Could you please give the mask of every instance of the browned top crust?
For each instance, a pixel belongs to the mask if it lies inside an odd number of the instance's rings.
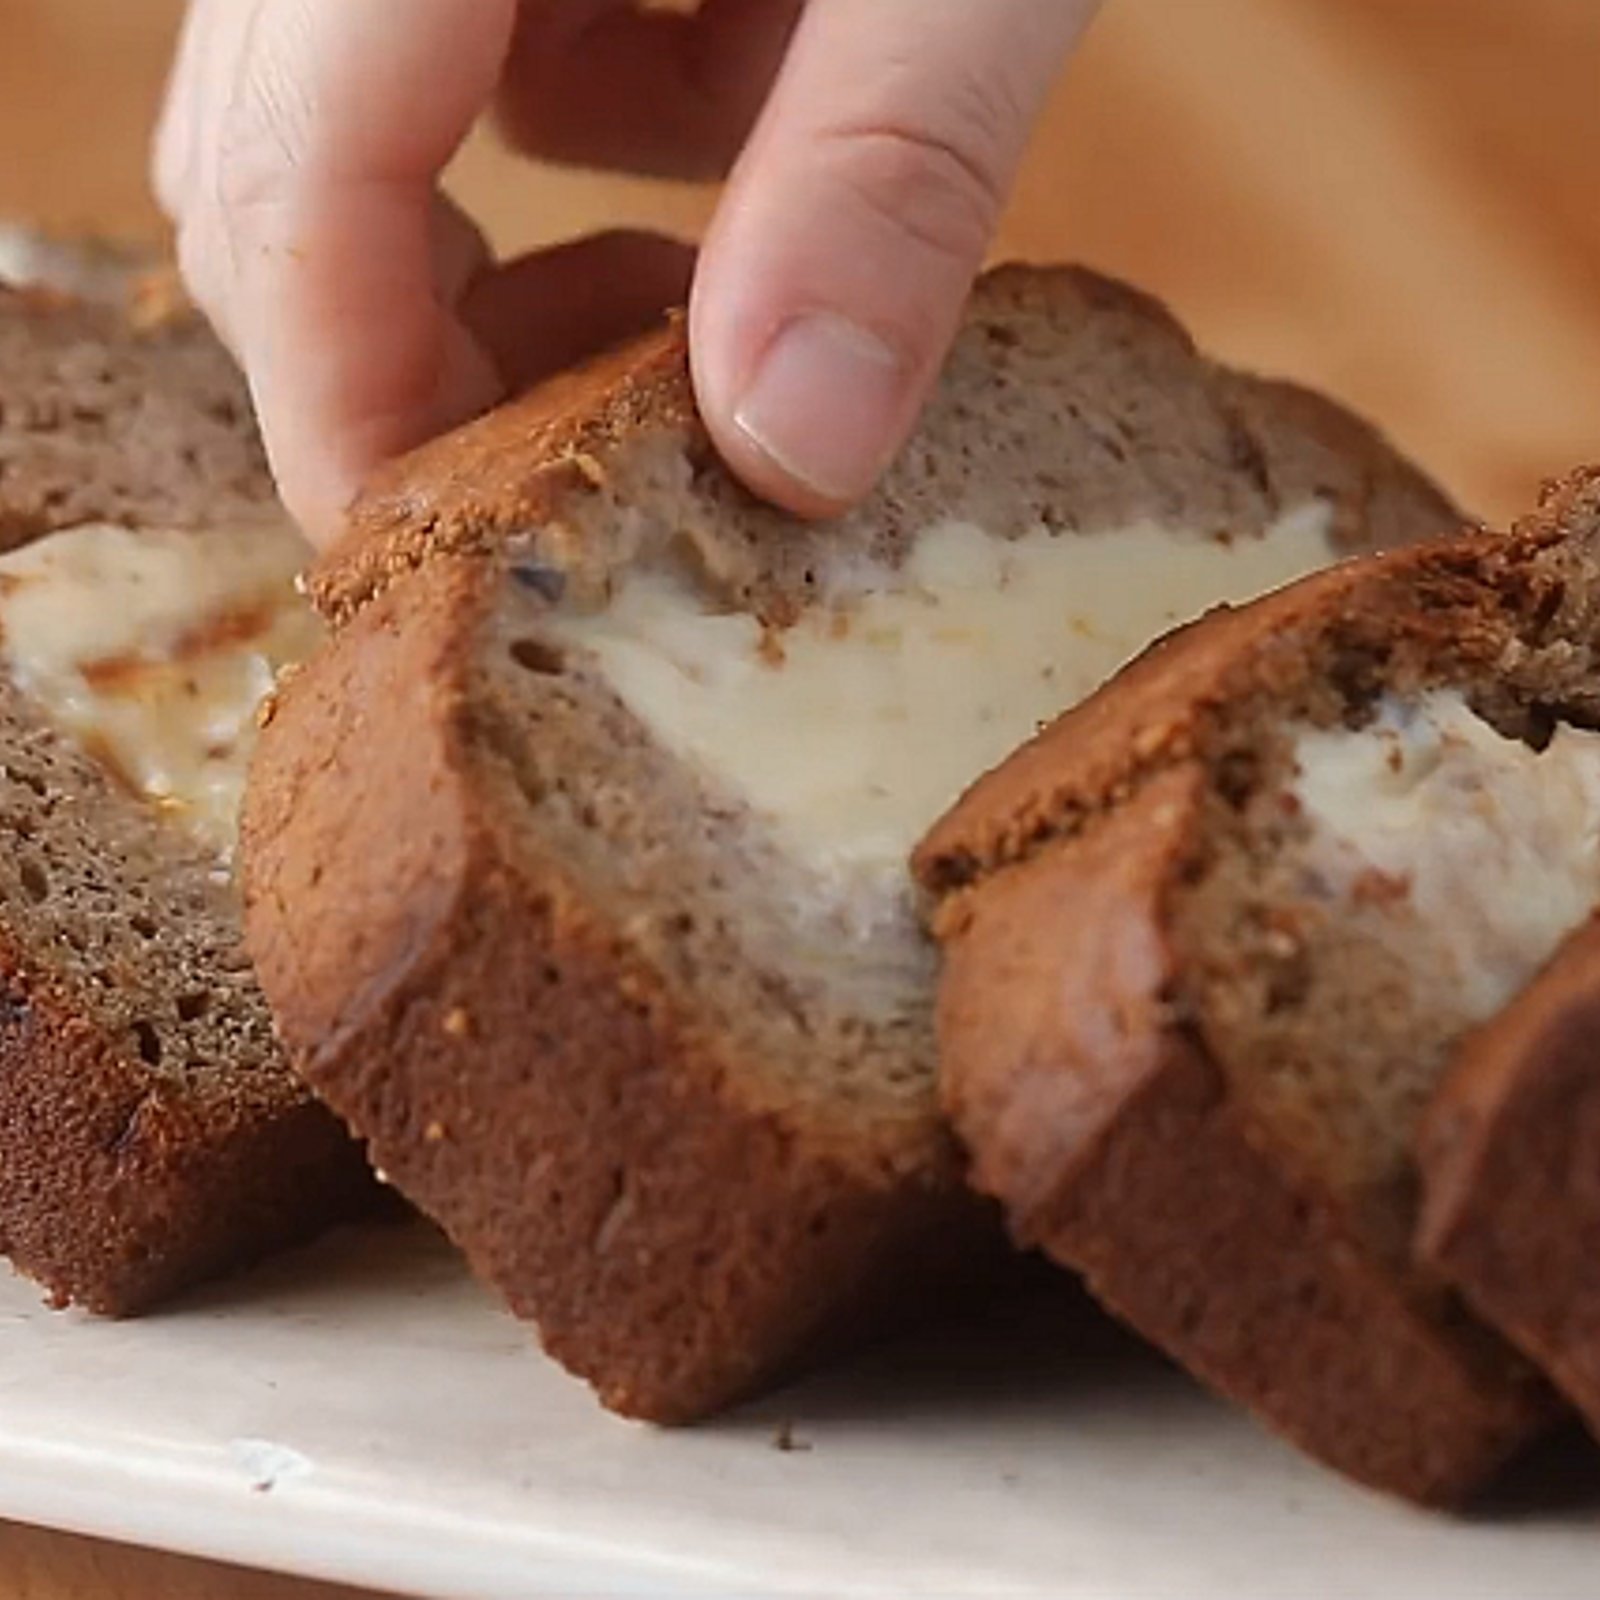
[[[1013,265],[991,270],[975,287],[969,321],[977,327],[967,360],[980,361],[984,339],[1015,339],[1010,326],[985,325],[988,313],[1036,321],[1093,351],[1104,381],[1119,368],[1146,398],[1138,414],[1095,416],[1071,403],[1058,419],[1063,461],[1030,490],[1034,518],[1079,527],[1084,505],[1108,518],[1158,514],[1213,523],[1218,537],[1252,533],[1281,511],[1315,498],[1331,506],[1333,544],[1352,550],[1412,543],[1423,526],[1442,533],[1461,526],[1462,514],[1367,423],[1318,393],[1207,363],[1182,325],[1153,297],[1082,268]],[[336,625],[399,575],[438,554],[488,551],[562,516],[568,503],[605,489],[614,456],[656,442],[677,450],[753,523],[764,563],[775,564],[783,547],[861,537],[869,526],[892,541],[918,509],[917,469],[890,479],[854,513],[809,527],[759,504],[721,472],[694,404],[684,321],[680,318],[549,382],[379,471],[354,508],[343,541],[312,579],[312,599]],[[1001,485],[991,519],[1001,532],[1018,517],[1019,488]],[[948,384],[963,388],[959,346]]]
[[[978,781],[920,845],[913,866],[923,886],[936,893],[955,889],[990,870],[1025,858],[1048,840],[1069,836],[1166,769],[1191,759],[1207,760],[1266,700],[1291,709],[1296,698],[1328,704],[1366,685],[1400,688],[1499,663],[1520,645],[1532,652],[1583,597],[1570,591],[1555,551],[1566,541],[1600,541],[1600,468],[1588,468],[1546,488],[1539,509],[1506,535],[1487,532],[1352,560],[1244,608],[1220,608],[1151,648],[1100,692],[1060,718],[995,772]],[[1342,680],[1328,681],[1329,663],[1337,663]]]
[[[511,535],[539,525],[553,514],[567,490],[592,486],[600,469],[597,455],[644,430],[704,438],[694,405],[682,321],[678,320],[545,382],[474,423],[439,438],[381,469],[367,485],[335,554],[312,576],[312,599],[330,620],[340,621],[404,573],[436,556],[490,551]]]

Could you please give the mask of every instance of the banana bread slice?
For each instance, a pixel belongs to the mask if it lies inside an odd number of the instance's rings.
[[[398,464],[363,498],[346,549],[312,584],[335,638],[280,696],[253,774],[243,834],[250,948],[296,1065],[364,1138],[390,1180],[449,1231],[481,1274],[615,1410],[662,1421],[688,1421],[740,1397],[995,1245],[992,1218],[969,1197],[933,1092],[933,950],[918,925],[906,863],[914,839],[970,779],[1163,628],[1223,596],[1256,592],[1367,543],[1430,536],[1452,522],[1445,500],[1363,426],[1323,400],[1211,366],[1165,313],[1140,295],[1082,272],[1012,269],[984,281],[920,431],[875,496],[845,519],[806,527],[755,503],[718,467],[692,408],[682,334],[674,327],[566,378]]]
[[[304,1236],[363,1204],[373,1191],[360,1150],[289,1072],[243,950],[238,899],[220,840],[203,826],[241,783],[252,688],[276,662],[273,639],[307,632],[268,624],[291,615],[293,562],[239,378],[212,337],[188,317],[142,328],[113,295],[93,304],[58,293],[0,290],[0,726],[0,1208],[0,1249],[55,1299],[111,1314],[134,1312],[202,1277]],[[163,637],[142,637],[137,619],[161,614]]]
[[[1347,564],[1237,611],[1220,613],[1164,642],[978,785],[926,838],[916,857],[945,953],[939,1012],[944,1104],[972,1152],[975,1183],[1004,1204],[1014,1235],[1081,1273],[1105,1304],[1203,1378],[1314,1455],[1364,1482],[1432,1503],[1469,1494],[1552,1414],[1552,1399],[1527,1365],[1468,1316],[1447,1284],[1413,1258],[1420,1182],[1411,1149],[1420,1118],[1463,1036],[1510,1001],[1600,900],[1600,523],[1589,478],[1570,486],[1513,536],[1477,535]]]

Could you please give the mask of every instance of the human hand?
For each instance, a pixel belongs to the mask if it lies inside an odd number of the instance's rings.
[[[180,261],[192,291],[247,368],[284,500],[314,538],[327,543],[362,480],[377,464],[489,406],[506,392],[648,323],[692,288],[690,329],[697,397],[718,450],[755,491],[804,515],[836,511],[865,493],[905,437],[937,372],[1044,98],[1097,0],[705,0],[701,7],[583,0],[192,0],[154,156],[157,193],[177,225]],[[497,265],[479,232],[439,189],[440,174],[480,115],[492,107],[516,147],[552,159],[637,172],[706,178],[732,170],[696,266],[687,248],[645,234],[609,234]]]

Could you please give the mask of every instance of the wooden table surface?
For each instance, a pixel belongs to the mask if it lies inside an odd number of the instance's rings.
[[[1219,354],[1321,384],[1375,416],[1469,505],[1498,519],[1527,504],[1539,480],[1600,451],[1600,7],[1590,0],[1114,0],[1046,120],[1001,240],[1004,254],[1089,260],[1159,290]],[[0,0],[0,214],[155,238],[160,226],[143,187],[144,145],[181,0]],[[337,1591],[59,1536],[0,1526],[0,1600],[311,1600]],[[704,192],[528,169],[481,140],[464,154],[454,183],[503,248],[519,248],[593,225],[628,220],[692,230],[708,209]]]

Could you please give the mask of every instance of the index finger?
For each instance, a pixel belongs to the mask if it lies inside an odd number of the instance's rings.
[[[224,93],[213,96],[196,144],[201,153],[180,211],[185,267],[246,365],[284,500],[314,536],[330,534],[358,483],[377,462],[430,436],[493,399],[499,385],[492,368],[439,292],[439,256],[474,244],[437,202],[436,179],[493,95],[510,41],[516,0],[255,0]],[[230,64],[208,60],[191,68],[204,76],[228,71]]]

